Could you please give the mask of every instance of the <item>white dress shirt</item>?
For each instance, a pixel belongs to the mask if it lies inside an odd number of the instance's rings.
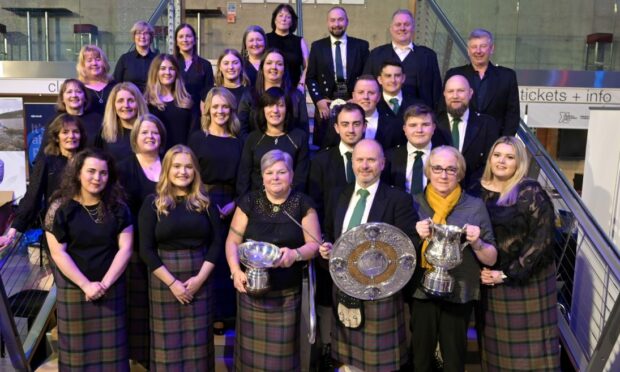
[[[346,180],[346,172],[348,159],[345,154],[347,153],[345,152],[353,152],[353,148],[350,147],[341,141],[340,140],[339,146],[339,150],[344,162],[345,178]]]
[[[374,113],[370,116],[366,116],[365,118],[366,122],[366,128],[364,136],[365,139],[375,139],[377,133],[379,116],[378,110],[375,109]]]
[[[355,207],[360,197],[358,194],[358,192],[362,187],[356,182],[353,194],[350,201],[344,218],[342,232],[344,233],[347,229]],[[370,210],[372,206],[379,184],[379,180],[373,184],[365,189],[369,192],[368,198],[367,196],[364,212],[362,217],[361,224],[363,224],[367,222]]]
[[[461,117],[461,120],[458,125],[459,131],[459,142],[458,146],[454,146],[458,148],[459,152],[462,152],[467,125],[469,114],[469,109],[467,109]],[[453,119],[454,117],[448,113],[449,125],[449,129],[451,133],[452,130],[452,125]]]
[[[396,96],[392,96],[383,91],[382,95],[384,100],[393,111],[393,107],[391,103],[390,104],[390,99],[396,98],[398,100],[399,108],[399,112],[401,107],[402,108],[403,97],[402,93],[402,89],[401,89]]]
[[[431,143],[429,142],[425,148],[417,148],[411,144],[412,143],[407,142],[407,151],[406,176],[405,188],[408,193],[411,189],[412,178],[413,174],[413,165],[415,161],[415,151],[423,151],[424,153],[422,156],[423,166],[425,166],[430,154],[431,148]],[[428,181],[426,177],[423,172],[422,177],[422,185],[424,189]]]
[[[392,43],[392,46],[395,52],[398,56],[401,62],[407,57],[410,52],[412,52],[414,47],[412,42],[410,42],[407,46],[403,48],[398,46],[394,43]]]
[[[342,34],[344,35],[339,39],[334,37],[335,36],[330,35],[330,39],[334,72],[334,76],[337,80],[336,73],[337,69],[336,68],[336,46],[335,41],[341,41],[341,44],[339,45],[341,53],[343,68],[344,76],[345,80],[347,76],[347,54],[346,52],[347,38],[346,34]]]

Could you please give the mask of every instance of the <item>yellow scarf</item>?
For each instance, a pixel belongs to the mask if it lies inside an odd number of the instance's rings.
[[[433,222],[437,224],[447,224],[447,217],[457,204],[460,198],[462,191],[461,187],[457,183],[457,187],[445,198],[438,193],[433,186],[429,184],[425,191],[425,197],[429,205],[434,212],[432,219]],[[421,267],[427,269],[431,269],[432,265],[428,263],[425,256],[425,252],[429,244],[429,240],[424,240],[421,251]]]

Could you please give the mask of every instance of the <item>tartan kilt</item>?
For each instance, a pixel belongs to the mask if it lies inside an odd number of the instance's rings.
[[[149,337],[150,339],[149,316],[148,279],[149,273],[145,263],[141,260],[137,251],[133,250],[132,255],[126,270],[127,284],[127,306],[128,328],[129,358],[140,363],[145,367],[149,367]]]
[[[501,285],[486,288],[485,321],[483,336],[483,365],[489,371],[521,370],[534,371],[560,371],[560,353],[558,336],[557,313],[557,291],[555,275],[555,265],[551,264],[540,272],[531,277],[527,284],[520,286],[513,286]]]
[[[210,295],[209,280],[195,293],[193,300],[190,304],[184,305],[179,302],[168,287],[151,273],[149,284],[150,308],[151,320],[150,324],[151,338],[150,371],[213,371],[215,367],[214,350],[214,337],[212,327],[212,299]],[[158,254],[166,268],[182,283],[199,272],[204,262],[205,255],[203,249],[187,250],[169,251],[159,250]]]
[[[59,371],[129,371],[128,343],[126,329],[126,289],[125,280],[122,276],[110,287],[102,298],[91,302],[86,301],[82,290],[62,275],[58,270],[54,270],[55,281],[57,288],[57,315],[59,362]]]
[[[402,292],[400,291],[387,298],[375,301],[363,301],[364,322],[361,328],[353,329],[345,327],[339,323],[336,313],[332,321],[332,357],[339,362],[356,367],[366,372],[375,371],[390,371],[399,370],[408,360],[408,347],[406,339],[405,316],[404,304]],[[334,285],[333,292],[334,311],[338,304],[337,298],[338,288]]]
[[[300,356],[300,339],[301,303],[301,291],[299,287],[276,291],[271,291],[259,297],[255,297],[245,294],[238,293],[238,304],[236,322],[236,333],[234,353],[234,370],[243,372],[252,371],[301,371]]]

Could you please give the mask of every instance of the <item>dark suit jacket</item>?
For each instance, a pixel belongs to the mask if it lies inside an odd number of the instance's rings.
[[[417,214],[413,206],[413,199],[410,195],[402,191],[389,186],[381,182],[378,188],[369,213],[367,222],[383,222],[399,228],[413,241],[414,246],[418,249],[420,241],[415,229],[415,225],[418,220]],[[351,184],[340,190],[332,199],[326,218],[325,227],[326,241],[334,242],[342,234],[344,218],[351,198],[354,190],[355,184]]]
[[[338,145],[322,150],[311,160],[308,193],[316,204],[319,220],[323,223],[325,215],[325,206],[330,204],[328,199],[332,190],[341,188],[347,185],[346,174],[343,157],[340,153]]]
[[[465,178],[460,182],[464,190],[474,195],[479,195],[480,181],[490,149],[499,136],[498,127],[494,118],[488,115],[478,113],[471,110],[470,109],[462,152],[466,162],[466,171]],[[448,140],[450,145],[453,145],[450,133],[450,125],[447,113],[445,111],[437,115],[437,130],[443,131],[443,136]]]
[[[491,62],[485,74],[486,93],[484,97],[484,101],[478,104],[478,98],[477,93],[474,89],[474,96],[470,102],[470,108],[475,111],[492,116],[496,121],[500,128],[499,134],[506,136],[514,136],[519,126],[520,116],[520,111],[517,79],[515,71],[506,67],[494,66]],[[456,75],[462,75],[466,77],[473,88],[474,86],[474,76],[478,74],[470,63],[463,66],[453,68],[447,71],[445,81],[450,77]]]
[[[385,113],[379,112],[378,126],[377,131],[375,136],[375,140],[380,143],[385,151],[392,148],[405,143],[406,142],[406,138],[402,129],[402,121],[397,118]]]
[[[382,94],[381,98],[377,105],[377,110],[381,113],[385,114],[389,116],[397,119],[397,123],[402,127],[404,113],[409,106],[416,104],[425,103],[420,99],[416,98],[407,92],[403,91],[403,97],[398,113],[394,113],[389,103],[385,101],[385,100]]]
[[[382,179],[389,183],[391,185],[406,192],[405,183],[406,185],[407,161],[408,159],[407,144],[401,145],[390,150],[386,154],[386,165],[383,172],[384,176]],[[443,131],[436,130],[431,139],[431,148],[450,144],[451,142],[445,135]]]
[[[306,79],[309,94],[315,104],[320,100],[324,98],[332,99],[336,84],[334,66],[334,57],[332,56],[331,41],[329,37],[315,41],[312,44],[308,64]],[[369,54],[369,43],[364,40],[352,37],[347,35],[346,54],[346,82],[349,94],[352,93],[356,80],[362,74],[364,66]]]
[[[414,50],[408,54],[404,61],[402,61],[406,78],[403,90],[416,98],[420,99],[432,108],[436,108],[442,97],[442,86],[436,53],[432,49],[422,46],[414,45]],[[389,59],[394,60],[400,60],[393,48],[391,43],[374,48],[370,53],[363,72],[374,76],[378,76],[383,62]]]

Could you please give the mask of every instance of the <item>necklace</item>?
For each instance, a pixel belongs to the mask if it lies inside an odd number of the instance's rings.
[[[94,90],[92,90],[92,91],[98,99],[98,101],[101,105],[104,102],[103,97],[104,93],[103,92],[103,88],[100,93],[98,91]]]
[[[94,206],[86,206],[83,204],[81,204],[84,209],[87,213],[92,221],[97,224],[99,224],[103,223],[104,217],[103,212],[101,206],[101,201]]]

